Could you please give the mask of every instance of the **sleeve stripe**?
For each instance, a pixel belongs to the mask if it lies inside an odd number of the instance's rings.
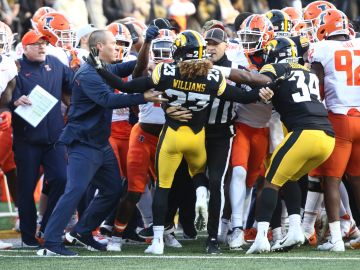
[[[157,85],[159,83],[161,75],[161,70],[163,63],[159,63],[159,65],[158,63],[152,73],[152,79],[154,84]]]
[[[219,87],[218,92],[217,90],[217,95],[219,96],[223,94],[225,90],[227,84],[226,80],[224,76],[222,76],[222,80]]]

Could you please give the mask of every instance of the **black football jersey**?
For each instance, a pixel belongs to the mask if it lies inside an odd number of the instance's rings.
[[[218,69],[210,69],[207,75],[190,79],[182,77],[180,74],[179,69],[175,63],[160,63],[155,68],[152,74],[152,80],[155,85],[156,90],[165,92],[165,97],[169,99],[168,105],[173,106],[179,106],[179,105],[192,111],[192,119],[187,123],[180,122],[171,118],[166,115],[166,122],[168,125],[176,130],[180,126],[186,125],[192,128],[195,133],[201,130],[207,122],[210,106],[209,107],[210,102],[215,96],[220,95],[225,91],[226,85],[226,79]]]
[[[260,73],[271,77],[273,81],[277,78],[285,74],[289,69],[293,74],[289,79],[282,81],[276,89],[274,89],[274,95],[272,99],[272,103],[275,109],[279,112],[281,119],[288,131],[300,130],[307,129],[328,131],[329,133],[333,134],[333,130],[328,118],[328,114],[326,109],[319,99],[319,80],[317,76],[308,69],[302,65],[298,64],[282,63],[276,64],[266,64],[260,71]]]

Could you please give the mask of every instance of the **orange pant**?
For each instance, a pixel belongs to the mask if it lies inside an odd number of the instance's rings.
[[[6,173],[7,172],[12,170],[16,168],[16,167],[14,159],[14,154],[12,150],[12,128],[9,128],[4,131],[0,132],[0,167],[2,171]]]
[[[329,176],[341,178],[345,172],[353,176],[360,176],[360,114],[352,116],[336,114],[329,112],[329,119],[333,126],[335,133],[335,147],[330,157],[320,166],[309,173],[312,176]]]
[[[232,167],[240,166],[244,168],[247,172],[247,176],[246,183],[248,187],[252,187],[254,184],[261,171],[262,166],[268,152],[269,144],[269,128],[254,128],[242,123],[235,123],[236,131],[236,135],[233,142],[231,162]]]
[[[121,173],[121,175],[127,177],[126,163],[127,155],[129,147],[129,139],[132,127],[129,123],[128,121],[117,121],[112,123],[111,130],[111,135],[109,139],[109,141],[113,149],[118,162]]]
[[[149,171],[155,176],[155,168],[154,170],[156,148],[158,141],[158,137],[143,131],[138,123],[133,128],[131,132],[129,144],[129,149],[127,161],[128,181],[128,191],[139,192],[143,193],[146,185],[148,181],[148,177]]]

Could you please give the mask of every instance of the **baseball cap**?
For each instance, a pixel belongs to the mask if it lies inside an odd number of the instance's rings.
[[[224,25],[221,21],[215,20],[210,20],[206,22],[205,23],[202,28],[202,32],[204,33],[204,32],[214,28],[219,28],[223,30],[225,30],[225,26]]]
[[[31,44],[33,44],[37,42],[41,39],[47,40],[47,37],[39,32],[38,32],[34,30],[30,30],[24,35],[21,42],[23,45],[24,46]]]
[[[149,26],[154,25],[152,26],[156,26],[160,29],[166,29],[173,30],[176,28],[172,25],[171,24],[168,19],[164,18],[157,18],[153,20],[152,20],[149,25]]]
[[[87,35],[92,33],[93,31],[98,30],[93,24],[88,24],[80,28],[76,31],[76,48],[79,45],[80,41],[81,38]]]
[[[226,32],[219,28],[212,28],[204,33],[204,37],[206,41],[208,40],[212,40],[218,43],[225,42],[227,42],[227,36]]]

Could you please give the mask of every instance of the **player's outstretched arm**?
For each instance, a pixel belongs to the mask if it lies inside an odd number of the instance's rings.
[[[274,93],[273,92],[270,88],[265,87],[253,89],[254,90],[249,91],[227,84],[223,92],[218,92],[218,97],[222,99],[233,101],[246,104],[258,101],[262,101],[266,103],[271,99]]]

